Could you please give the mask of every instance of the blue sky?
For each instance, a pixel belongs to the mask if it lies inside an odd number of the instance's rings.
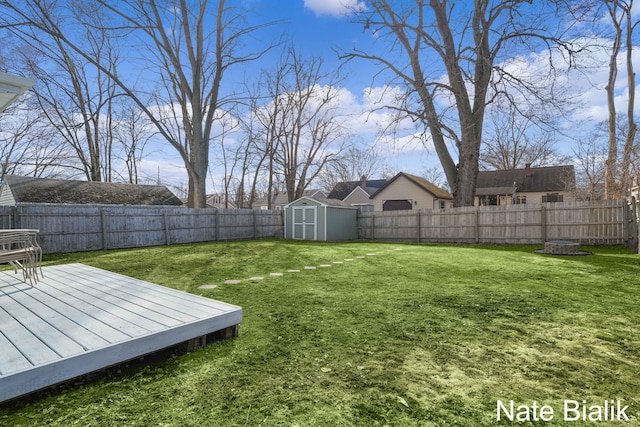
[[[371,35],[365,32],[361,26],[351,23],[348,8],[344,6],[348,0],[247,0],[243,3],[254,10],[264,22],[283,21],[262,33],[268,39],[274,39],[285,33],[302,55],[322,57],[326,70],[336,69],[341,63],[334,49],[339,48],[347,50],[354,46],[370,48],[374,42]],[[356,61],[344,67],[345,79],[342,83],[345,109],[354,115],[350,126],[360,144],[383,153],[385,165],[392,171],[403,171],[420,175],[429,167],[438,165],[436,156],[417,143],[405,141],[401,135],[391,143],[383,141],[377,134],[378,127],[386,122],[386,113],[369,113],[373,96],[367,97],[365,93],[372,87],[372,78],[378,70],[365,61]],[[163,183],[174,185],[186,184],[187,178],[180,160],[174,157],[170,147],[165,147],[162,151],[148,156],[144,167],[148,176],[155,178],[159,167]],[[231,75],[227,75],[222,83],[229,85],[239,83],[244,79],[245,73],[257,75],[261,69],[273,66],[281,53],[276,49],[259,61],[250,63],[245,70],[238,69]],[[216,164],[216,147],[213,143],[211,163],[212,178],[208,182],[208,192],[215,192],[223,174]],[[352,1],[349,7],[362,7],[363,3]],[[377,82],[376,94],[382,90],[382,82]]]
[[[356,46],[364,50],[375,52],[385,48],[359,25],[351,23],[350,9],[366,8],[364,0],[227,0],[251,11],[251,23],[282,21],[262,31],[255,43],[264,43],[286,34],[301,54],[322,57],[327,71],[340,65],[335,48],[349,50]],[[343,110],[351,114],[348,126],[361,145],[381,153],[390,171],[402,171],[423,176],[428,168],[440,167],[434,151],[415,141],[416,129],[408,127],[393,135],[380,136],[377,130],[389,122],[389,114],[382,111],[371,112],[374,108],[391,102],[375,102],[390,96],[400,88],[387,87],[383,78],[371,81],[378,70],[373,64],[361,60],[350,62],[346,68],[347,78],[341,86],[340,100]],[[607,111],[605,87],[607,81],[610,40],[600,40],[604,48],[587,50],[577,59],[580,64],[590,66],[579,71],[567,70],[559,75],[558,83],[565,84],[568,96],[579,102],[572,112],[564,120],[564,127],[580,137],[586,138],[589,127],[606,119]],[[158,176],[165,185],[186,186],[187,177],[183,163],[173,148],[164,142],[146,155],[141,165],[146,182],[155,181]],[[244,76],[258,76],[260,70],[274,65],[281,53],[275,49],[259,61],[246,64],[246,68],[231,69],[223,80],[223,88],[229,89],[244,80]],[[544,74],[549,65],[545,51],[537,52],[523,52],[509,63],[513,73]],[[211,179],[208,183],[208,192],[217,192],[224,173],[219,166],[219,148],[213,140],[211,154]],[[623,112],[628,94],[626,88],[626,75],[621,61],[616,88],[618,111]],[[570,153],[571,140],[561,138],[558,148],[564,153]],[[582,29],[584,36],[593,36],[590,26]],[[625,51],[621,51],[620,61],[624,60]],[[636,70],[640,69],[640,63],[636,60]],[[439,78],[434,70],[432,77]]]
[[[242,5],[256,12],[260,17],[261,22],[284,21],[262,33],[266,40],[277,38],[280,34],[286,34],[302,54],[322,57],[328,70],[337,67],[341,63],[333,49],[340,48],[347,50],[355,46],[366,50],[383,48],[360,26],[350,22],[349,9],[367,7],[361,0],[238,0]],[[375,130],[387,122],[388,116],[382,112],[370,113],[375,96],[367,97],[367,90],[377,94],[389,89],[381,78],[372,83],[372,78],[378,70],[371,63],[361,60],[349,64],[341,98],[345,109],[353,114],[349,124],[361,144],[382,153],[390,170],[425,175],[428,168],[440,167],[434,151],[411,139],[416,129],[409,129],[393,136],[380,137]],[[600,50],[591,49],[578,60],[593,67],[587,71],[568,71],[558,80],[566,84],[569,97],[574,97],[579,103],[565,121],[566,129],[582,130],[605,119],[607,113],[605,87],[607,76],[607,66],[609,52],[604,48]],[[184,166],[169,146],[147,157],[143,165],[148,176],[154,178],[159,168],[163,183],[174,185],[186,184],[187,180]],[[535,73],[549,66],[544,52],[523,52],[511,65],[512,72]],[[227,75],[222,83],[229,85],[241,81],[245,73],[257,75],[261,68],[273,65],[280,54],[275,51],[258,62],[249,64],[246,70],[234,70],[232,75]],[[223,173],[218,165],[216,147],[213,143],[211,162],[211,178],[208,184],[208,192],[218,191]],[[624,103],[627,97],[624,68],[621,63],[618,79],[618,111],[624,111]],[[564,153],[569,153],[571,142],[567,139],[560,139],[558,149]],[[610,42],[603,40],[604,46]],[[621,51],[621,60],[625,57]],[[640,62],[635,68],[640,69]]]

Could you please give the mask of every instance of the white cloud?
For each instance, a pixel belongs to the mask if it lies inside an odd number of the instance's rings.
[[[355,0],[304,0],[304,6],[312,11],[317,15],[328,15],[336,17],[342,17],[351,15],[355,9],[355,11],[360,11],[365,9],[365,4],[363,1]]]

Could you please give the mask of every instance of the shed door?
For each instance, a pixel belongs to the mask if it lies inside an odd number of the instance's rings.
[[[293,207],[292,239],[313,240],[317,240],[317,207],[313,206],[301,206],[299,207]]]

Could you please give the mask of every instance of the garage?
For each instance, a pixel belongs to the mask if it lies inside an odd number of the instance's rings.
[[[357,208],[338,200],[314,198],[305,196],[290,203],[284,207],[285,238],[290,239],[321,241],[357,240]]]
[[[406,210],[412,210],[413,206],[410,200],[387,200],[383,202],[383,211]]]

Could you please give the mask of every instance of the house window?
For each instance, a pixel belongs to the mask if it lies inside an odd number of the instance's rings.
[[[563,195],[561,195],[557,193],[548,193],[547,195],[543,196],[542,197],[542,202],[545,203],[550,203],[563,202]]]
[[[440,201],[439,202],[439,208],[441,209],[445,209],[446,204],[445,206],[445,204],[446,202],[442,200]]]
[[[513,197],[513,204],[526,204],[526,195],[521,195],[523,196],[517,195]]]
[[[486,204],[490,206],[497,206],[499,203],[499,197],[496,195],[492,196],[487,196]]]

